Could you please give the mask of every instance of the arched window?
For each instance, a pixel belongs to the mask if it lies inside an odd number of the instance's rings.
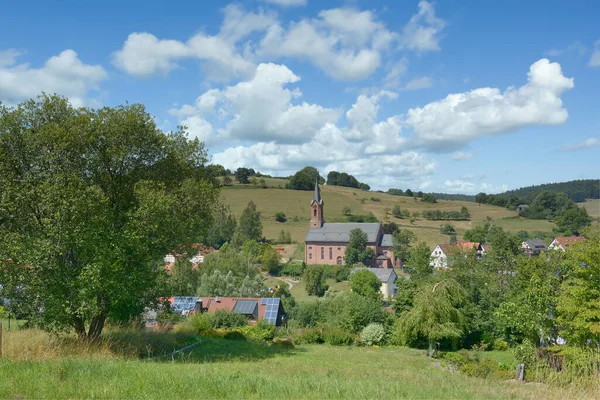
[[[316,218],[317,214],[317,210],[315,207],[313,210],[313,216],[315,216]]]
[[[323,246],[321,249],[321,259],[324,259],[325,258],[324,251],[325,253],[325,249]]]
[[[312,253],[309,253],[309,259],[312,259]]]
[[[342,265],[343,263],[342,257],[340,256],[338,257],[337,258],[337,263],[338,265]]]

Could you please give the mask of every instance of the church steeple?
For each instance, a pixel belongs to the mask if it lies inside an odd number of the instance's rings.
[[[311,215],[310,228],[321,228],[325,222],[323,215],[323,200],[322,200],[318,183],[318,177],[315,184],[313,199],[311,201]]]

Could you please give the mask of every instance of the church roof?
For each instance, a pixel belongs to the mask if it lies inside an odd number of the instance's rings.
[[[377,239],[378,233],[381,227],[381,223],[324,223],[321,228],[310,228],[305,238],[305,242],[349,242],[350,231],[354,229],[360,229],[367,234],[367,243],[375,243]]]
[[[315,201],[319,204],[322,204],[323,202],[322,198],[321,197],[320,191],[318,183],[318,177],[315,183],[315,186],[313,198],[311,202]]]
[[[380,245],[380,246],[387,247],[392,247],[394,243],[393,242],[393,235],[391,234],[384,234],[382,235],[382,239]]]

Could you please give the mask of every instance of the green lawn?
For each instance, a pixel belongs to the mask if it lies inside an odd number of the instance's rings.
[[[543,399],[591,398],[597,393],[575,389],[562,389],[539,384],[522,384],[510,381],[467,377],[458,373],[452,374],[427,358],[422,351],[402,348],[331,347],[324,345],[307,345],[288,350],[279,349],[260,343],[203,339],[200,344],[182,355],[162,361],[143,361],[119,358],[65,358],[40,362],[30,361],[13,362],[0,359],[0,398],[180,398],[283,399],[372,398],[395,399],[403,398],[424,399],[450,398],[455,399]]]

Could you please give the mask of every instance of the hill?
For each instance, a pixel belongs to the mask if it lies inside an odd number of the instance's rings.
[[[345,222],[348,218],[342,213],[343,207],[349,207],[354,215],[365,215],[371,212],[382,222],[392,221],[397,223],[400,227],[413,230],[419,241],[424,241],[430,246],[448,242],[449,237],[439,232],[440,224],[448,222],[456,228],[459,240],[465,231],[489,219],[506,229],[513,232],[524,230],[532,233],[539,232],[550,232],[554,224],[541,220],[530,220],[518,218],[517,213],[502,207],[465,201],[440,200],[434,204],[421,202],[419,199],[376,192],[367,192],[357,189],[328,185],[324,185],[321,192],[325,203],[324,210],[325,220],[329,222]],[[261,212],[261,221],[263,225],[263,234],[270,239],[276,239],[282,229],[290,232],[293,240],[302,244],[308,229],[310,204],[313,192],[281,189],[276,187],[285,185],[285,180],[272,178],[267,181],[268,188],[264,189],[239,185],[224,187],[221,193],[222,202],[229,206],[232,213],[238,217],[251,199],[257,206],[257,210]],[[407,210],[412,214],[416,212],[421,213],[425,210],[459,211],[464,206],[470,210],[471,221],[432,221],[417,217],[411,225],[410,219],[399,219],[392,216],[390,210],[397,204],[402,210]],[[276,212],[284,212],[288,222],[280,223],[275,221],[274,216]]]
[[[566,193],[572,201],[578,202],[582,202],[586,199],[596,199],[600,198],[600,180],[596,179],[589,179],[585,180],[576,180],[564,182],[544,184],[525,187],[504,192],[497,195],[498,196],[508,199],[513,196],[529,201],[531,201],[536,194],[542,191],[561,192]]]

